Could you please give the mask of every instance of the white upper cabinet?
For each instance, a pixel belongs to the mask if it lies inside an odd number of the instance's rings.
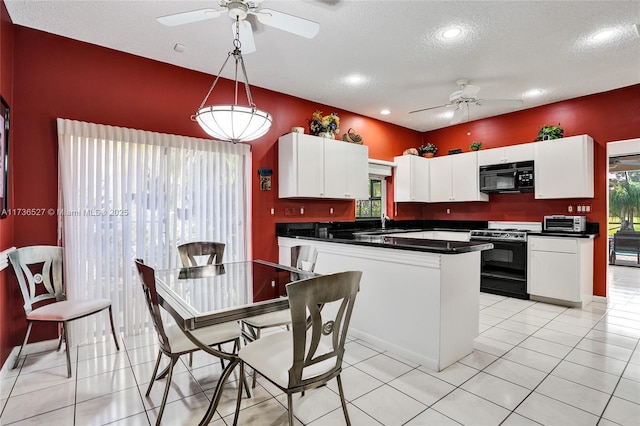
[[[394,156],[394,162],[396,166],[394,173],[394,202],[429,202],[429,167],[430,159],[428,159],[413,155]]]
[[[535,199],[584,198],[594,198],[594,141],[589,135],[581,135],[566,138],[544,141],[535,143],[534,173],[535,179]]]
[[[429,160],[430,178],[430,202],[451,202],[474,201],[488,201],[488,195],[480,192],[479,188],[478,161],[477,152],[464,153],[433,158]]]
[[[279,138],[278,147],[278,185],[280,198],[293,198],[298,197],[347,199],[368,198],[368,147],[299,133],[290,133]]]
[[[478,166],[493,165],[498,164],[518,162],[529,161],[533,161],[535,156],[534,149],[535,143],[527,143],[525,144],[521,144],[503,147],[481,150],[477,152],[478,156]]]

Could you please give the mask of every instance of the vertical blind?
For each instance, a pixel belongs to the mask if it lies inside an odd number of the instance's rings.
[[[224,261],[250,260],[251,214],[251,153],[248,145],[193,138],[62,119],[58,119],[60,202],[58,213],[65,256],[65,285],[68,298],[111,298],[116,326],[126,336],[148,331],[149,317],[133,261],[137,257],[153,267],[164,269],[180,266],[177,245],[191,241],[216,241],[226,243]],[[100,339],[111,334],[107,316],[96,315],[74,322],[70,333],[74,343],[81,343],[76,339]]]

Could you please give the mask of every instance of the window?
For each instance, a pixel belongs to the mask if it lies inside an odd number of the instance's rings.
[[[385,178],[380,176],[370,176],[369,181],[369,199],[364,199],[356,200],[356,219],[374,218],[379,219],[382,214],[386,212],[385,206],[386,202]]]

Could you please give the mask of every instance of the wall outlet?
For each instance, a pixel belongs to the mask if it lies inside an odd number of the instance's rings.
[[[583,208],[586,209],[583,211],[587,212],[590,212],[591,210],[590,205],[587,205]]]
[[[446,210],[447,215],[448,214],[450,214],[450,210],[448,207]]]
[[[573,210],[573,209],[572,205],[569,205],[568,207],[568,211],[570,214]]]
[[[304,207],[300,207],[300,215],[304,215]]]
[[[332,216],[334,213],[334,209],[332,207],[329,209],[329,212]]]
[[[270,209],[270,214],[273,216],[275,213],[275,209],[273,208]]]

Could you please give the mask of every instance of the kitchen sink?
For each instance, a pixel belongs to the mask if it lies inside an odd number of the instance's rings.
[[[393,233],[409,232],[416,231],[420,231],[420,229],[395,228],[388,228],[384,229],[375,229],[363,231],[355,232],[353,234],[357,236],[362,235],[383,235]]]

